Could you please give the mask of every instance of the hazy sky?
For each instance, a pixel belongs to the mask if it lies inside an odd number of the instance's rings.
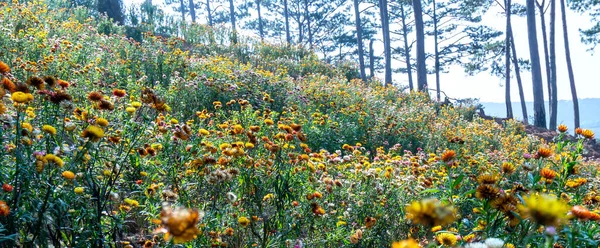
[[[600,98],[600,75],[594,70],[600,70],[600,45],[596,54],[588,50],[590,46],[582,44],[578,29],[593,26],[588,16],[567,10],[569,39],[578,98]],[[451,98],[478,98],[484,102],[504,102],[504,79],[495,77],[486,72],[471,76],[466,75],[463,68],[458,65],[449,69],[449,73],[441,74],[441,90],[447,93]],[[571,99],[571,94],[564,50],[562,23],[560,19],[560,6],[557,2],[557,22],[556,39],[558,100],[566,100]],[[512,23],[517,53],[520,58],[529,59],[529,52],[526,19],[522,17],[512,17]],[[499,7],[493,7],[483,18],[483,23],[499,30],[505,30],[505,19]],[[531,84],[532,80],[530,72],[521,72],[526,101],[533,101]],[[541,35],[540,21],[538,16],[537,21],[539,35],[538,40],[540,52],[543,79],[546,86],[544,57],[543,50],[543,43]],[[519,101],[519,96],[515,77],[511,81],[512,101]],[[407,76],[403,74],[394,74],[394,82],[401,84],[408,84]],[[429,88],[435,89],[435,78],[433,74],[428,77]],[[432,52],[433,48],[432,43],[433,38],[429,38],[426,45],[426,52]],[[125,5],[136,4],[143,2],[143,0],[124,0]],[[154,5],[164,1],[153,0]],[[524,0],[518,0],[515,2],[524,4]],[[172,13],[172,9],[168,6],[167,11]],[[393,66],[401,62],[394,61]],[[413,75],[415,82],[417,75]],[[547,92],[544,99],[547,100]]]

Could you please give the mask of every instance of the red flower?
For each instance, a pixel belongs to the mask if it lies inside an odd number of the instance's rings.
[[[9,184],[6,184],[6,183],[2,185],[2,189],[6,192],[12,192],[13,188],[14,187]]]

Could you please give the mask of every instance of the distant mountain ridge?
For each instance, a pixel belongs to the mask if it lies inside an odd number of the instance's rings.
[[[600,134],[600,98],[588,98],[584,99],[579,99],[580,119],[580,123],[582,128],[590,129],[596,133],[596,139]],[[559,100],[558,103],[557,124],[564,124],[568,126],[571,133],[574,131],[573,103],[569,100]],[[488,115],[502,118],[506,117],[506,107],[505,103],[481,102],[485,112]],[[519,120],[523,120],[523,116],[520,102],[513,102],[512,105],[514,117]],[[533,120],[533,102],[526,102],[527,109],[530,122]],[[549,119],[548,103],[546,101],[546,115]]]

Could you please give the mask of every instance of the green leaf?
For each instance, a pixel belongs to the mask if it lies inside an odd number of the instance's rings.
[[[461,174],[457,179],[453,181],[452,186],[452,188],[456,188],[461,183],[465,176],[464,174]]]
[[[435,189],[431,188],[433,189],[427,189],[420,192],[420,194],[436,193],[440,192],[440,190],[439,189]]]

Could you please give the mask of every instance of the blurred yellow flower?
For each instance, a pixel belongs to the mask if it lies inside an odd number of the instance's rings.
[[[34,98],[32,94],[28,93],[24,93],[20,91],[19,91],[12,93],[11,98],[14,102],[19,103],[26,103],[32,101]]]
[[[66,179],[67,179],[71,180],[75,178],[75,174],[73,172],[69,171],[64,171],[62,174],[62,176]]]
[[[55,134],[56,136],[57,130],[53,126],[49,125],[43,125],[42,130],[44,132],[54,136]]]
[[[566,221],[567,219],[567,214],[570,208],[565,202],[551,195],[543,194],[532,194],[524,198],[524,204],[518,206],[523,218],[529,218],[538,223],[545,226],[557,226]]]
[[[392,248],[419,248],[420,246],[418,242],[411,238],[410,239],[394,242],[391,247]]]
[[[436,199],[431,198],[418,201],[412,203],[406,207],[406,213],[407,218],[411,220],[417,224],[421,224],[427,226],[441,226],[452,223],[456,218],[456,210],[454,207],[445,205],[440,202]]]

